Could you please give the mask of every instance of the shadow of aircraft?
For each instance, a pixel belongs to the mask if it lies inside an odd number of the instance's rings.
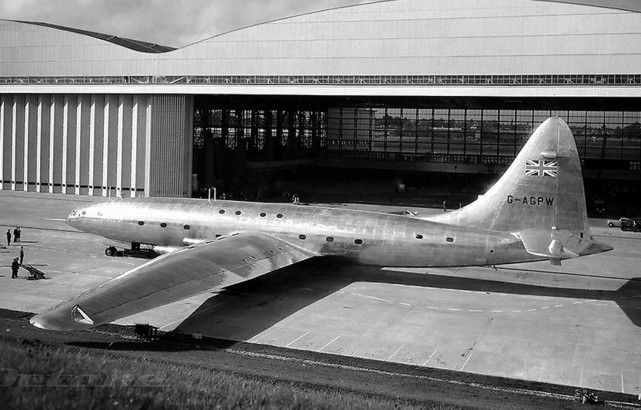
[[[340,260],[313,259],[269,274],[250,281],[229,287],[207,300],[174,330],[179,333],[198,333],[244,341],[248,341],[295,313],[356,282],[381,283],[441,289],[449,289],[520,295],[606,301],[615,301],[635,326],[641,327],[641,278],[603,278],[625,283],[616,290],[600,290],[564,288],[464,277],[385,270],[375,267],[351,265]],[[559,274],[541,271],[541,274]],[[586,276],[586,282],[595,278]]]
[[[139,341],[95,342],[78,341],[67,343],[76,346],[107,350],[176,352],[195,350],[217,350],[229,348],[239,341],[248,341],[295,313],[354,283],[361,282],[380,283],[441,289],[447,289],[520,295],[606,301],[615,301],[635,326],[641,327],[641,278],[626,279],[601,277],[626,282],[616,290],[573,289],[436,274],[426,274],[352,265],[340,259],[325,258],[308,260],[297,265],[279,270],[247,282],[232,286],[209,298],[179,325],[173,333],[174,337],[162,339],[153,343],[143,343]],[[201,333],[207,339],[202,343],[179,343],[183,334]],[[545,271],[535,271],[541,274],[559,274]],[[235,327],[228,324],[237,323]]]

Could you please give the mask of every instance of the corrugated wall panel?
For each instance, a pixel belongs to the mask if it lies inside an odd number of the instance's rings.
[[[25,108],[24,161],[23,179],[24,183],[23,187],[24,191],[36,191],[38,147],[37,139],[38,127],[38,95],[29,95],[26,97]]]
[[[77,143],[76,139],[77,121],[77,109],[79,100],[79,96],[75,95],[65,95],[66,128],[63,137],[66,141],[65,150],[65,162],[64,167],[65,171],[63,177],[65,177],[63,185],[63,193],[72,194],[76,193],[75,188],[79,188],[78,182],[76,180],[76,147]]]
[[[90,131],[93,136],[93,149],[90,148],[90,154],[92,157],[90,168],[90,178],[89,195],[102,195],[103,163],[104,141],[104,110],[105,98],[101,95],[93,95],[92,100],[93,126]]]
[[[12,115],[12,178],[11,176],[13,190],[23,190],[24,162],[24,145],[25,119],[25,105],[26,99],[25,95],[15,95],[13,100]]]
[[[120,96],[120,101],[119,101],[121,109],[120,122],[121,126],[120,126],[122,138],[119,145],[120,149],[120,168],[119,189],[118,194],[124,197],[130,197],[131,188],[131,168],[132,146],[132,139],[133,135],[132,128],[133,104],[133,97],[129,95]]]
[[[76,133],[77,137],[77,144],[81,144],[76,149],[77,154],[76,165],[77,180],[79,187],[76,192],[85,196],[89,191],[89,170],[91,118],[91,95],[83,95],[79,97],[79,111],[80,117],[77,121],[78,128]]]
[[[71,95],[31,94],[25,95],[1,94],[0,99],[0,174],[1,188],[7,190],[22,190],[83,195],[124,196],[189,196],[190,190],[193,97],[163,96],[158,97],[122,95]],[[151,121],[158,121],[158,125],[152,126]]]
[[[191,122],[192,114],[190,110],[193,98],[182,95],[153,95],[151,99],[151,148],[150,152],[152,160],[150,166],[150,183],[148,195],[153,196],[183,197],[191,195],[191,170],[190,155],[192,140]]]
[[[146,109],[148,101],[148,96],[135,96],[135,119],[136,117],[135,129],[136,135],[135,144],[132,143],[132,188],[136,189],[132,192],[132,196],[140,196],[144,195],[144,191],[140,189],[144,188],[145,183],[146,145]],[[133,156],[134,149],[135,147],[135,156]],[[132,123],[132,133],[134,126]]]
[[[118,96],[108,95],[106,97],[105,116],[105,146],[106,148],[104,160],[105,162],[103,172],[107,172],[102,176],[107,179],[105,184],[107,191],[107,196],[115,196],[116,192],[118,171],[117,167],[118,163],[118,106],[119,100]]]
[[[50,142],[51,146],[50,157],[51,165],[50,172],[52,184],[50,192],[57,193],[63,192],[62,188],[63,162],[63,140],[64,118],[64,110],[65,98],[61,95],[56,95],[52,97],[51,125],[50,124],[51,137]]]

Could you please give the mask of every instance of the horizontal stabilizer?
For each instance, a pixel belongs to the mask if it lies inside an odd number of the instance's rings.
[[[609,245],[598,242],[591,239],[582,238],[568,231],[547,230],[539,229],[522,230],[517,234],[521,240],[528,253],[537,256],[545,258],[549,258],[552,263],[556,265],[561,264],[559,260],[573,258],[602,252],[613,249]]]

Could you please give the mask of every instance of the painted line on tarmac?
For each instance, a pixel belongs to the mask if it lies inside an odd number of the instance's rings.
[[[367,298],[384,302],[389,303],[395,303],[390,300],[380,298],[373,296],[366,296]]]
[[[438,350],[438,348],[434,350],[434,351],[423,364],[423,366],[426,366],[430,359],[435,355]]]
[[[252,343],[257,343],[269,335],[270,336],[276,333],[281,329],[278,328],[272,328],[267,331],[266,331],[261,335],[257,337],[252,340],[251,339],[247,342]]]
[[[572,302],[572,304],[559,304],[542,306],[537,308],[525,309],[496,309],[492,310],[488,309],[465,309],[449,307],[427,306],[414,305],[404,302],[398,302],[360,293],[339,291],[335,293],[348,293],[353,296],[405,307],[411,307],[412,309],[455,312],[480,313],[514,313],[512,314],[542,311],[550,309],[558,309],[577,305],[590,303],[596,306],[609,306],[605,303],[595,303],[603,301],[592,299]],[[620,300],[641,298],[641,296],[628,296],[612,299],[612,301]],[[503,295],[504,296],[508,296],[503,294],[494,294],[493,296]],[[485,294],[488,292],[474,292],[481,294]],[[460,291],[455,289],[449,289],[449,291]]]
[[[342,336],[340,335],[336,337],[331,341],[319,349],[318,352],[320,352],[330,345],[331,344],[337,340]]]
[[[472,349],[469,354],[467,358],[463,364],[460,370],[458,371],[463,371],[471,358],[474,352]]]
[[[405,341],[392,355],[388,357],[386,361],[389,361],[406,345],[407,341]]]
[[[297,341],[301,339],[310,333],[310,331],[307,332],[295,339],[290,342],[283,347],[288,347]]]

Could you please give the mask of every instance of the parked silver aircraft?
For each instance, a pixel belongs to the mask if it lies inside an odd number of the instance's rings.
[[[66,223],[80,230],[102,236],[116,243],[149,245],[163,255],[123,274],[77,297],[32,318],[31,323],[40,328],[67,330],[88,328],[183,299],[245,281],[313,257],[340,256],[357,263],[383,266],[440,267],[447,266],[492,265],[550,259],[556,265],[562,260],[612,250],[610,246],[593,240],[588,225],[580,163],[574,139],[568,126],[560,118],[549,118],[537,128],[512,164],[496,184],[476,201],[457,211],[422,217],[289,204],[144,198],[101,203],[71,212]]]

